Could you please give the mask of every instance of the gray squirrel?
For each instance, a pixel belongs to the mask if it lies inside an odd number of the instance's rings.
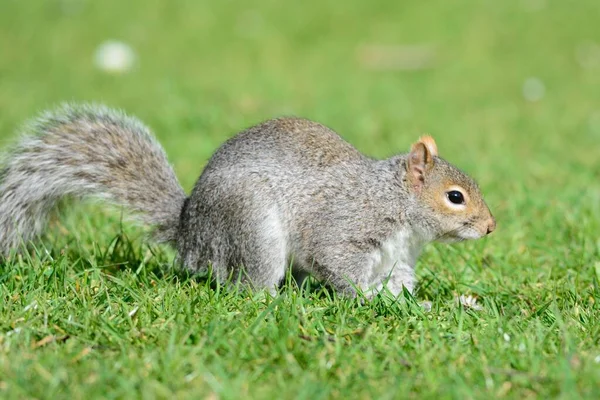
[[[209,160],[190,196],[186,196],[161,146],[141,122],[118,111],[96,105],[64,105],[56,110],[44,113],[25,128],[24,136],[6,153],[0,166],[0,255],[6,256],[41,234],[55,203],[63,197],[95,197],[128,208],[145,224],[152,226],[155,241],[171,243],[177,250],[177,262],[192,272],[207,272],[210,267],[216,280],[247,284],[257,289],[276,290],[290,266],[298,277],[310,274],[344,294],[376,293],[385,287],[395,296],[404,288],[412,292],[415,284],[414,266],[423,246],[432,241],[450,242],[480,238],[494,231],[496,223],[475,182],[463,172],[438,156],[435,140],[428,136],[420,138],[408,153],[381,160],[368,158],[330,129],[318,123],[299,118],[272,119],[243,131],[225,142]]]

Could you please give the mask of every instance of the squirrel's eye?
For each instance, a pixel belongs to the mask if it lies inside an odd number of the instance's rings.
[[[464,204],[465,202],[463,194],[459,191],[455,190],[453,190],[446,193],[448,198],[451,203],[456,204]]]

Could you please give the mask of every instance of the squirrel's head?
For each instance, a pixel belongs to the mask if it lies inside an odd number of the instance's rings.
[[[483,198],[478,186],[470,177],[438,156],[436,143],[431,136],[422,136],[412,147],[406,159],[405,180],[409,191],[416,200],[416,206],[413,214],[426,230],[435,240],[449,242],[480,238],[494,231],[496,222]]]

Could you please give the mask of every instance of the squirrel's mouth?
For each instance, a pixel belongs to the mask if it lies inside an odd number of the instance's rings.
[[[448,243],[452,243],[464,241],[469,240],[476,240],[486,235],[471,227],[460,227],[460,228],[447,232],[436,238],[436,242]]]

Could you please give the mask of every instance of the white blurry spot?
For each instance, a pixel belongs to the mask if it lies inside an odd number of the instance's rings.
[[[7,337],[8,336],[11,336],[17,334],[19,334],[22,330],[22,328],[18,327],[10,331],[6,332]]]
[[[511,336],[506,333],[503,334],[503,339],[507,342],[509,342],[511,338],[509,337]]]
[[[530,12],[535,12],[543,10],[546,6],[546,0],[523,0],[522,3],[523,9]]]
[[[494,382],[492,378],[488,377],[486,377],[485,382],[486,386],[488,389],[492,389],[494,386]]]
[[[526,345],[524,343],[520,343],[518,347],[518,351],[521,352],[525,352],[526,348]]]
[[[24,312],[28,311],[32,309],[34,310],[38,308],[38,305],[36,301],[33,301],[33,302],[26,306],[23,310]]]
[[[477,298],[471,295],[462,295],[456,299],[458,302],[463,305],[463,307],[472,309],[476,311],[479,311],[483,309],[483,307],[477,303]]]
[[[525,80],[522,90],[523,96],[527,101],[531,102],[535,102],[540,101],[544,97],[545,93],[545,87],[543,83],[539,78],[532,77]]]
[[[420,304],[424,312],[431,312],[432,308],[432,302],[428,301],[424,301],[420,303]]]
[[[600,355],[598,355],[594,358],[594,362],[596,363],[600,363]]]
[[[97,68],[109,73],[121,73],[128,72],[134,65],[136,58],[135,54],[131,47],[123,42],[113,41],[106,41],[98,47],[95,53],[95,64]]]
[[[590,41],[586,41],[578,45],[576,49],[575,56],[577,61],[581,67],[585,69],[589,69],[600,68],[600,45],[596,43]]]

